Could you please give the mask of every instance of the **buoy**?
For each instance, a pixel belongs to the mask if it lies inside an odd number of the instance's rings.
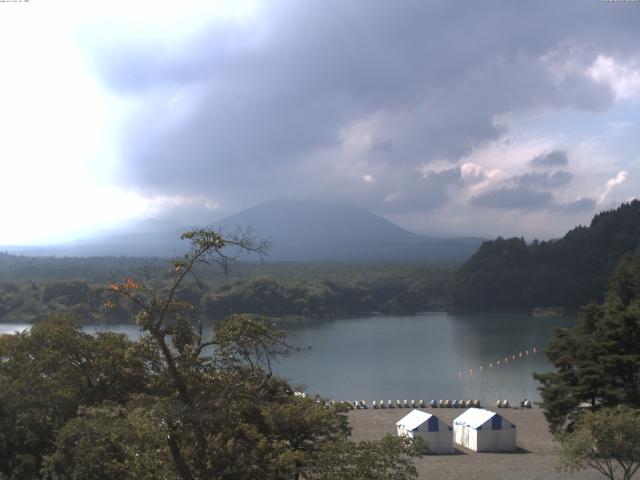
[[[497,408],[502,408],[502,402],[501,400],[497,400],[496,405]]]
[[[441,408],[445,407],[444,406],[444,402],[441,398],[438,402],[438,406]]]
[[[426,406],[426,404],[424,400],[420,399],[419,404],[419,405],[421,408],[425,408]]]
[[[479,400],[477,399],[475,400],[474,401],[474,407],[479,408],[481,407],[481,404]]]
[[[466,402],[465,400],[461,400],[459,404],[459,405],[461,408],[465,408],[466,406]]]
[[[452,402],[452,408],[457,408],[459,407],[459,403],[457,399],[456,401],[455,398]]]
[[[385,409],[386,407],[386,405],[383,400],[380,400],[380,407],[381,409]]]
[[[530,409],[532,406],[532,404],[530,400],[526,400],[526,398],[524,402],[524,407],[528,409]]]
[[[410,403],[411,408],[415,408],[416,406],[416,404],[414,400],[412,399]]]
[[[451,408],[451,401],[447,399],[448,400],[445,400],[444,404],[446,408]]]
[[[360,406],[358,401],[353,401],[352,404],[354,408],[359,409],[360,409]]]
[[[388,399],[388,408],[392,409],[396,407],[395,406],[390,399],[389,401]]]
[[[504,409],[505,408],[510,408],[510,404],[509,404],[508,400],[504,399],[502,403]]]
[[[438,403],[434,400],[432,399],[429,404],[430,404],[431,409],[432,408],[438,408]]]
[[[405,399],[403,403],[403,407],[405,408],[409,408],[409,405],[407,400]]]
[[[373,409],[377,409],[378,407],[377,403],[374,399],[374,401],[372,401],[372,407]]]
[[[396,401],[396,407],[398,408],[402,408],[402,404],[400,400],[398,398]]]

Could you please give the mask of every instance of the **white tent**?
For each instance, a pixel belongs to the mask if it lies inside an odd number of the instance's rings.
[[[483,409],[471,408],[465,412],[453,421],[453,433],[455,443],[468,449],[480,452],[483,451],[513,451],[516,447],[516,427],[497,413]]]
[[[396,423],[398,435],[413,438],[419,437],[424,440],[430,453],[453,453],[452,434],[452,428],[433,415],[419,410],[413,410],[408,414]]]

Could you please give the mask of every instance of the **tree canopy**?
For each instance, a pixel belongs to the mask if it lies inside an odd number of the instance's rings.
[[[288,383],[271,372],[271,361],[295,348],[287,343],[287,335],[268,317],[236,314],[217,324],[209,338],[204,336],[199,308],[179,293],[189,277],[197,283],[199,268],[216,265],[225,270],[234,261],[228,250],[261,252],[261,246],[248,237],[224,237],[211,230],[197,230],[183,235],[193,245],[190,253],[172,262],[162,277],[125,278],[108,286],[111,296],[105,303],[106,308],[118,308],[118,301],[130,302],[143,335],[137,342],[115,333],[89,335],[82,332],[77,321],[69,316],[51,316],[26,332],[0,337],[0,479],[178,479],[182,480],[335,478],[335,472],[349,472],[347,479],[392,478],[403,480],[417,477],[411,459],[418,454],[418,446],[397,437],[375,442],[351,443],[345,407],[295,395]]]
[[[630,480],[640,468],[640,410],[626,407],[603,408],[596,412],[590,412],[583,414],[578,422],[574,431],[561,436],[562,448],[562,457],[560,469],[572,472],[576,472],[591,468],[599,472],[610,480]]]
[[[556,432],[573,429],[583,406],[588,406],[591,410],[622,405],[640,408],[640,246],[633,255],[625,255],[612,275],[605,302],[600,305],[593,303],[583,307],[575,329],[557,329],[545,354],[557,370],[550,373],[535,375],[541,383],[542,405],[552,430]]]
[[[560,239],[527,243],[523,238],[498,239],[483,243],[476,253],[456,272],[453,290],[454,305],[458,307],[486,309],[505,309],[559,306],[576,307],[592,301],[602,301],[609,276],[623,255],[634,250],[640,242],[640,201],[634,200],[615,209],[596,214],[588,227],[576,227]]]

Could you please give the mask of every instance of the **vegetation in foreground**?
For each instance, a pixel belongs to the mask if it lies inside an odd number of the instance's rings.
[[[595,469],[611,480],[632,478],[640,467],[640,247],[632,254],[625,255],[611,277],[606,299],[602,305],[593,303],[584,307],[574,329],[557,329],[546,351],[547,357],[556,368],[554,372],[535,375],[541,383],[542,406],[551,430],[562,445],[563,458],[561,468],[574,472],[589,468]]]
[[[181,284],[201,266],[216,263],[227,269],[230,259],[224,254],[228,245],[259,252],[261,248],[249,239],[225,239],[213,232],[202,230],[184,235],[194,247],[185,258],[175,261],[160,290],[149,277],[143,281],[130,278],[110,286],[110,308],[121,298],[138,306],[136,320],[144,334],[138,342],[110,332],[91,336],[83,333],[71,317],[64,315],[47,318],[25,333],[0,336],[0,479],[256,479],[408,479],[417,477],[411,459],[419,454],[423,445],[392,437],[376,442],[350,443],[346,413],[340,406],[326,407],[324,403],[294,394],[286,382],[271,373],[270,365],[274,358],[292,350],[284,334],[267,318],[234,314],[215,327],[212,338],[204,338],[198,326],[198,309],[178,295]]]
[[[640,410],[627,407],[617,407],[615,408],[606,408],[593,412],[585,412],[579,419],[573,431],[561,436],[562,452],[562,457],[559,469],[573,473],[583,471],[589,468],[595,469],[610,480],[629,480],[640,470]]]

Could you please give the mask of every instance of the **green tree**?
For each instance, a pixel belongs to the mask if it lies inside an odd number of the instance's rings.
[[[25,332],[0,336],[0,462],[0,472],[10,478],[34,478],[42,463],[42,457],[55,450],[55,438],[66,422],[75,417],[80,406],[98,405],[106,400],[124,404],[132,394],[146,392],[148,388],[148,373],[156,361],[152,353],[146,350],[143,345],[129,340],[126,336],[112,333],[103,333],[94,337],[81,331],[76,319],[62,315],[48,318]]]
[[[402,437],[394,437],[387,435],[382,440],[355,442],[346,441],[329,443],[319,452],[318,460],[314,465],[305,475],[310,480],[408,480],[417,478],[417,471],[413,463],[413,458],[420,456],[424,448],[423,442]]]
[[[561,436],[562,454],[560,469],[572,472],[578,472],[589,468],[594,469],[611,480],[630,480],[640,468],[640,410],[623,407],[604,408],[596,412],[585,412],[580,418],[574,430]]]
[[[350,449],[346,411],[340,406],[326,407],[324,402],[296,397],[287,383],[273,374],[271,366],[273,360],[295,349],[287,343],[286,336],[269,318],[246,315],[233,315],[214,327],[212,338],[205,338],[198,324],[198,311],[193,305],[176,297],[181,285],[190,276],[197,278],[197,266],[216,264],[228,269],[230,259],[224,252],[228,247],[261,253],[261,247],[248,238],[226,239],[211,230],[198,230],[182,236],[192,242],[192,250],[183,258],[173,262],[170,280],[162,289],[131,278],[110,287],[115,296],[129,299],[139,310],[137,321],[162,360],[156,383],[161,394],[154,399],[155,422],[162,425],[166,444],[176,476],[182,480],[201,479],[296,479],[308,472],[322,470],[329,452],[338,452],[330,446],[337,443]],[[385,471],[411,471],[412,466],[405,462],[404,444],[393,444],[399,460]],[[359,463],[365,449],[373,459],[382,447],[373,443],[360,445],[364,450],[349,459]],[[365,471],[358,478],[370,478]]]
[[[176,473],[170,460],[170,456],[163,438],[162,426],[155,420],[147,409],[132,404],[125,407],[121,405],[108,402],[98,407],[80,407],[77,416],[66,423],[56,438],[56,450],[44,459],[42,471],[45,477],[54,480],[105,480],[138,479],[142,480],[175,479]]]
[[[112,333],[90,335],[83,333],[78,322],[67,316],[52,317],[21,334],[0,337],[0,477],[14,480],[31,478],[119,480],[160,478],[170,480],[256,479],[275,480],[307,478],[322,472],[327,464],[349,465],[349,478],[407,478],[416,471],[410,460],[417,450],[401,441],[351,443],[345,407],[328,407],[324,402],[294,395],[290,385],[271,371],[272,360],[296,349],[287,343],[286,334],[270,318],[235,314],[215,326],[211,335],[205,337],[198,308],[188,301],[200,298],[195,291],[181,296],[188,278],[198,284],[201,266],[220,265],[225,271],[234,260],[227,249],[260,252],[262,247],[246,237],[226,238],[211,230],[198,230],[182,236],[193,243],[191,252],[172,263],[169,273],[160,277],[150,268],[139,279],[129,278],[111,285],[106,307],[117,307],[115,299],[128,299],[143,334],[137,342]]]
[[[640,408],[640,295],[640,247],[634,254],[624,256],[612,276],[605,302],[601,305],[591,304],[583,308],[576,327],[571,329],[560,329],[556,331],[546,352],[547,357],[556,368],[554,372],[534,375],[541,383],[542,406],[552,431],[559,432],[572,429],[584,405],[588,405],[592,411],[604,406],[626,405]]]

